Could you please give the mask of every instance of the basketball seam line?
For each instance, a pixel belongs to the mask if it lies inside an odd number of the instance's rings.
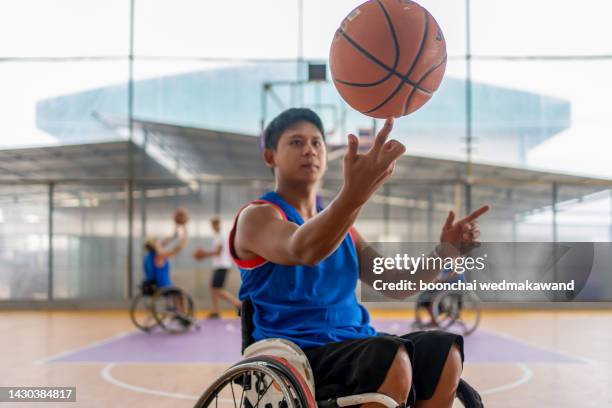
[[[341,29],[339,29],[340,34],[347,39],[347,41],[357,49],[363,54],[375,63],[380,66],[391,74],[396,76],[403,82],[408,84],[412,86],[416,86],[409,79],[404,77],[401,73],[391,69],[392,68],[386,65],[386,64],[379,60],[362,47],[356,42],[347,34]],[[346,83],[346,85],[353,86],[362,86],[364,85],[350,83]],[[333,80],[342,84],[344,81],[336,79]],[[426,93],[431,93],[425,89],[420,89]]]
[[[429,31],[429,13],[423,8],[425,19],[425,26],[423,32],[422,39],[418,51],[408,72],[406,73],[405,78],[409,77],[417,63],[422,52],[425,44],[427,40],[427,36]],[[391,100],[403,88],[405,84],[404,82],[400,82],[396,88],[384,101],[374,108],[369,110],[363,113],[371,113],[381,108]],[[413,83],[412,94],[417,87],[416,84]],[[429,91],[427,94],[431,94]]]
[[[348,86],[363,87],[367,87],[379,85],[387,80],[396,72],[399,61],[401,57],[401,51],[399,45],[399,41],[397,37],[393,23],[390,16],[388,12],[382,3],[381,0],[377,0],[377,4],[379,5],[383,12],[387,21],[393,40],[394,44],[395,52],[395,57],[393,67],[389,68],[387,67],[388,74],[383,78],[381,80],[370,83],[354,83],[346,81],[340,80],[335,80],[341,83]],[[342,30],[343,36],[345,34]],[[365,50],[361,50],[362,52]]]
[[[445,56],[443,60],[439,63],[433,67],[423,75],[423,77],[416,83],[419,84],[423,81],[433,72],[443,64],[447,61],[447,57]],[[403,113],[405,116],[409,106],[410,102],[417,88],[413,87],[406,101],[404,106]]]

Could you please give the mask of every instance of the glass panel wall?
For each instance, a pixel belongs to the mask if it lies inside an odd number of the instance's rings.
[[[41,185],[0,185],[0,300],[32,299],[37,300],[47,298],[48,290],[48,277],[49,245],[48,203],[49,191],[47,186]]]
[[[320,198],[328,204],[341,188],[341,148],[349,132],[371,137],[383,124],[351,109],[342,101],[330,80],[323,82],[306,82],[308,63],[327,63],[330,41],[342,18],[363,1],[271,0],[256,2],[206,2],[191,0],[34,1],[28,0],[0,5],[0,37],[9,41],[0,42],[0,218],[0,299],[8,300],[67,299],[122,299],[135,291],[142,276],[143,243],[147,236],[172,234],[172,212],[181,206],[191,213],[189,246],[172,263],[177,282],[199,297],[206,297],[211,264],[193,261],[192,250],[211,245],[210,218],[219,214],[226,234],[239,207],[274,186],[272,174],[256,157],[262,127],[281,111],[294,105],[315,109],[324,120],[333,178],[324,182]],[[494,205],[482,222],[488,240],[535,241],[612,240],[612,203],[606,178],[612,177],[607,138],[612,132],[608,91],[612,86],[612,26],[606,23],[612,7],[605,0],[587,0],[578,6],[569,1],[505,2],[498,0],[422,0],[444,31],[449,58],[445,78],[431,101],[412,115],[396,120],[393,136],[406,144],[408,155],[426,160],[401,171],[408,178],[395,180],[379,191],[363,210],[356,225],[368,240],[436,241],[449,209],[463,213],[484,203]],[[475,177],[467,160],[491,166],[487,177]],[[567,174],[588,178],[567,182]],[[238,281],[235,273],[229,281],[235,290]]]

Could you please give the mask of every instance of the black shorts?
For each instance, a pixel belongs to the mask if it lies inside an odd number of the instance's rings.
[[[223,288],[226,277],[228,270],[227,268],[218,268],[213,271],[213,274],[211,284],[213,288]]]
[[[375,392],[381,386],[399,347],[404,345],[410,357],[413,373],[412,389],[407,403],[412,404],[417,400],[426,400],[432,397],[449,352],[454,343],[458,346],[463,362],[463,339],[460,335],[439,331],[418,331],[401,336],[389,335],[381,335],[368,338],[331,343],[321,347],[304,350],[313,370],[315,382],[316,399],[320,400],[370,392]]]

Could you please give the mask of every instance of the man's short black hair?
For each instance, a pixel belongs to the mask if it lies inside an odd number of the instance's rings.
[[[288,129],[300,122],[308,122],[314,125],[322,133],[324,140],[325,138],[322,121],[316,113],[310,109],[306,108],[291,108],[282,112],[271,121],[265,129],[263,133],[263,147],[266,149],[271,149],[276,150],[280,136]]]

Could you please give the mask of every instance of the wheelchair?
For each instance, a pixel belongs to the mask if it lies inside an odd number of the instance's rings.
[[[420,330],[431,328],[446,330],[456,331],[465,336],[472,334],[478,328],[481,318],[481,302],[474,292],[467,291],[425,291],[420,294],[417,300],[415,308],[415,321],[413,327]]]
[[[313,373],[306,355],[296,344],[284,339],[267,339],[255,342],[252,337],[254,326],[252,319],[254,306],[248,301],[244,301],[241,310],[242,333],[242,354],[245,359],[230,367],[206,389],[194,406],[196,408],[318,408],[334,408],[360,405],[366,403],[377,403],[389,408],[406,408],[404,403],[398,403],[386,395],[378,393],[367,393],[340,397],[319,401],[315,400],[315,383]],[[461,380],[458,390],[458,396],[463,400],[467,390],[474,392],[477,398],[471,395],[468,403],[463,405],[468,408],[479,408],[483,406],[479,396],[468,384]]]
[[[134,325],[140,330],[149,333],[157,327],[171,333],[181,333],[186,331],[193,327],[199,330],[194,314],[194,303],[191,297],[185,292],[179,288],[175,287],[171,287],[157,288],[155,284],[148,281],[143,281],[140,286],[140,293],[133,299],[130,309],[130,317]],[[179,306],[182,302],[184,312],[179,311]]]

